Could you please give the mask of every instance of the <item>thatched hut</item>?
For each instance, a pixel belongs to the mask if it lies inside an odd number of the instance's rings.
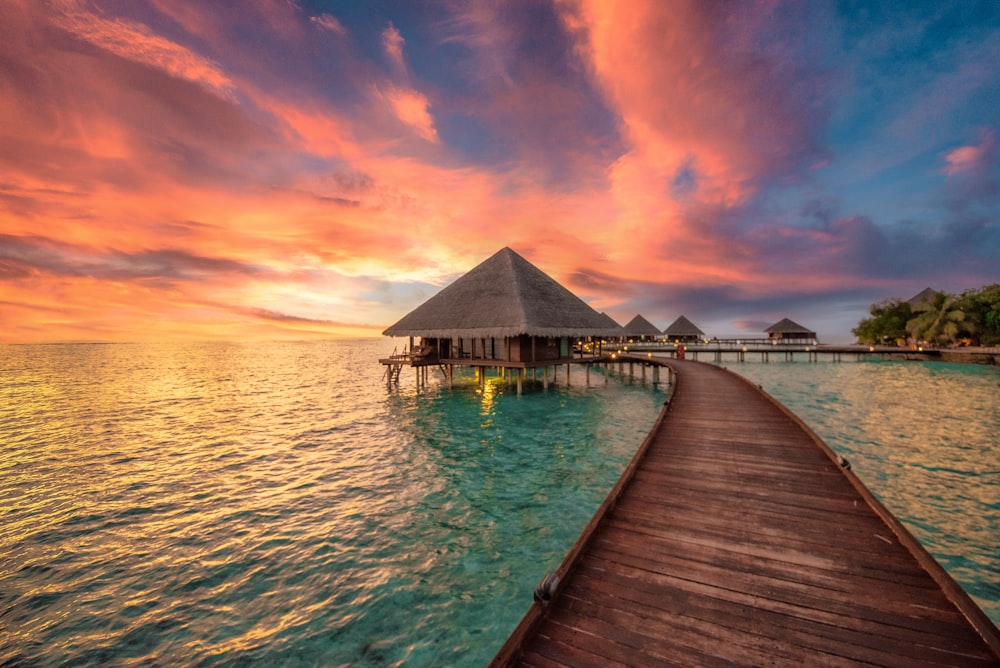
[[[924,312],[932,309],[939,292],[929,287],[928,287],[905,302],[911,306],[911,312],[916,313]]]
[[[548,365],[572,358],[575,342],[593,337],[620,335],[620,328],[610,318],[597,312],[567,289],[509,248],[505,247],[436,294],[383,332],[387,336],[410,337],[414,357],[410,363],[436,363],[452,365],[491,366],[523,368]],[[419,345],[412,343],[417,336],[420,340]]]
[[[705,333],[682,314],[669,326],[665,329],[663,333],[665,337],[671,340],[681,342],[688,342],[697,341],[705,337]]]
[[[624,336],[629,340],[654,340],[660,336],[660,330],[644,317],[640,314],[638,314],[623,327]]]
[[[783,343],[816,343],[817,336],[816,332],[809,330],[787,318],[785,318],[764,330],[771,340]]]

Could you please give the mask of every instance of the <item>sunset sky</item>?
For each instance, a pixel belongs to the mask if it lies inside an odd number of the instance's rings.
[[[763,328],[786,316],[817,331],[824,342],[844,343],[871,303],[886,297],[909,298],[926,287],[956,292],[1000,281],[1000,2],[734,2],[635,0],[384,2],[302,0],[0,0],[0,342],[232,340],[374,335],[503,246],[511,247],[600,311],[624,323],[639,313],[663,329],[682,313],[711,335],[762,336]]]

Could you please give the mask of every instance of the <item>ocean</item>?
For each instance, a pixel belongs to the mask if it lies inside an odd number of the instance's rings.
[[[387,390],[378,361],[394,348],[389,338],[288,343],[228,343],[0,345],[0,665],[163,665],[376,666],[485,665],[528,608],[536,582],[558,565],[652,425],[666,395],[661,386],[574,369],[567,386],[564,369],[548,390],[530,382],[519,398],[514,386],[491,376],[482,390],[467,372],[451,388],[438,372],[421,391],[407,368],[397,389]],[[1000,622],[1000,407],[1000,370],[989,367],[911,363],[817,363],[726,364],[747,375],[795,411],[835,449],[849,457],[855,470],[986,610]]]

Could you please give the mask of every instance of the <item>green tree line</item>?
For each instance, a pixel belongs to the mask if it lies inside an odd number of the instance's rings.
[[[888,344],[905,345],[909,342],[924,343],[935,346],[964,345],[1000,346],[1000,284],[992,284],[976,290],[968,290],[959,295],[937,292],[929,300],[913,306],[909,302],[896,298],[882,300],[871,305],[869,318],[863,319],[852,332],[859,342],[870,344]]]

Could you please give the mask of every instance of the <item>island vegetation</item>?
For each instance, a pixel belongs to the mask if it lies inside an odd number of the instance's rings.
[[[871,305],[869,318],[863,319],[852,332],[861,343],[904,346],[911,345],[958,346],[980,345],[991,346],[1000,344],[1000,284],[992,284],[976,290],[968,290],[959,295],[932,291],[920,300],[912,299],[907,301],[897,298],[884,299]]]

